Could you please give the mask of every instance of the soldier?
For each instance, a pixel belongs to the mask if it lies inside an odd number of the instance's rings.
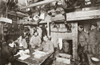
[[[80,60],[80,62],[85,62],[83,61],[84,57],[83,57],[85,52],[87,51],[88,39],[88,35],[85,31],[84,33],[83,26],[81,25],[80,24],[78,30],[79,30],[78,43],[79,41],[78,46],[78,53]]]
[[[41,46],[38,50],[43,50],[41,51],[48,53],[46,54],[50,54],[54,52],[54,48],[53,44],[49,39],[46,34],[43,38],[43,42]]]
[[[39,47],[40,47],[41,43],[41,39],[40,36],[39,36],[37,31],[35,31],[34,34],[30,39],[30,44],[33,49],[35,49]]]
[[[96,49],[98,48],[96,48],[97,42],[97,35],[96,37],[97,33],[97,24],[92,24],[91,27],[90,34],[89,32],[89,37],[88,50],[89,54],[88,55],[89,65],[96,65],[91,61],[91,57],[95,55],[97,51]]]
[[[95,45],[97,44],[96,39],[97,41],[96,37],[97,29],[97,24],[92,24],[91,26],[91,30],[89,34],[89,40],[88,49],[89,53],[94,54],[95,54]]]
[[[96,56],[99,60],[100,58],[100,24],[97,23],[98,28],[97,29],[96,38],[96,42],[97,44],[95,46],[95,58]],[[100,65],[100,63],[95,64],[98,65]],[[99,21],[99,23],[100,23],[100,22]]]
[[[79,43],[83,48],[84,46],[84,50],[87,50],[88,39],[88,35],[85,31],[84,33],[83,26],[81,24],[78,29],[79,31],[79,36],[78,37]]]

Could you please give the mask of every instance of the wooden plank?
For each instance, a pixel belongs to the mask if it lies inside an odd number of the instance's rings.
[[[7,13],[7,14],[20,17],[27,17],[28,15],[21,12],[17,12],[11,11]]]
[[[4,36],[3,27],[3,23],[0,23],[0,39],[3,40],[4,40]]]
[[[64,33],[59,33],[51,32],[51,37],[56,40],[56,39],[60,38],[70,40],[72,40],[72,33],[66,33],[68,32]]]
[[[94,19],[100,18],[100,9],[98,10],[92,10],[84,11],[80,11],[68,13],[66,14],[67,16],[67,21],[72,21],[81,20]]]
[[[27,17],[28,15],[29,14],[25,14],[21,12],[15,12],[19,15],[23,15],[21,16]]]
[[[72,34],[73,46],[73,58],[74,60],[77,59],[77,54],[78,42],[78,23],[76,22],[77,23],[72,23]]]
[[[59,21],[64,20],[65,20],[65,17],[61,14],[56,14],[58,15],[54,15],[56,16],[51,18],[53,20],[51,21],[56,21],[61,20]]]
[[[38,25],[38,22],[34,22],[22,20],[20,20],[16,23],[19,24],[30,25]]]
[[[12,23],[12,20],[8,18],[0,17],[0,22],[11,23]]]
[[[19,8],[21,9],[23,9],[30,8],[36,6],[47,4],[52,2],[59,1],[57,0],[47,0],[43,1],[31,4],[27,6],[23,7]]]

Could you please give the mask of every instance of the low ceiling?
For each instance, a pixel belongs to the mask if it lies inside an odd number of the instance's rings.
[[[51,10],[55,10],[60,7],[61,8],[63,8],[65,12],[70,12],[76,10],[74,9],[78,7],[79,8],[84,7],[85,4],[85,6],[90,5],[90,7],[93,3],[93,5],[99,3],[100,1],[98,0],[93,1],[95,0],[54,0],[54,3],[53,0],[0,0],[0,14],[3,14],[4,15],[8,13],[8,15],[10,11],[10,14],[16,15],[13,13],[11,13],[11,11],[23,13],[22,15],[23,17],[29,15],[30,17],[33,13],[38,12],[40,13],[40,11],[46,11],[47,12]],[[20,16],[19,13],[18,15]]]

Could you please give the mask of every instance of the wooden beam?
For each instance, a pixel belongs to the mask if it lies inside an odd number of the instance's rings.
[[[72,39],[73,43],[72,41],[73,45],[73,60],[77,59],[78,58],[77,54],[78,44],[78,23],[76,22],[74,23],[72,23]]]
[[[15,12],[19,15],[23,15],[21,16],[26,17],[29,15],[27,14],[25,14],[21,12]]]
[[[65,32],[65,33],[53,32],[51,30],[51,37],[55,40],[59,38],[70,40],[72,40],[72,33],[69,33]]]
[[[35,3],[32,4],[24,7],[19,8],[21,9],[23,9],[30,8],[36,6],[47,4],[52,2],[59,1],[57,0],[47,0],[43,1]]]
[[[52,17],[52,21],[64,20],[65,20],[65,18],[62,14],[58,14],[56,15],[54,16],[56,17]]]
[[[25,14],[20,12],[9,11],[11,12],[8,12],[7,14],[15,16],[17,15],[19,17],[27,17],[28,15],[29,14]]]
[[[12,23],[12,20],[8,18],[2,17],[0,17],[0,22],[11,23]]]
[[[100,18],[100,9],[98,10],[92,10],[84,11],[80,11],[68,13],[66,14],[67,16],[67,21],[71,21],[84,20],[92,19],[96,19]]]

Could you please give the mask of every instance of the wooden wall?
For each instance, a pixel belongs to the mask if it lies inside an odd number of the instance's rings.
[[[0,23],[0,38],[2,41],[3,37],[3,25],[4,24]]]

